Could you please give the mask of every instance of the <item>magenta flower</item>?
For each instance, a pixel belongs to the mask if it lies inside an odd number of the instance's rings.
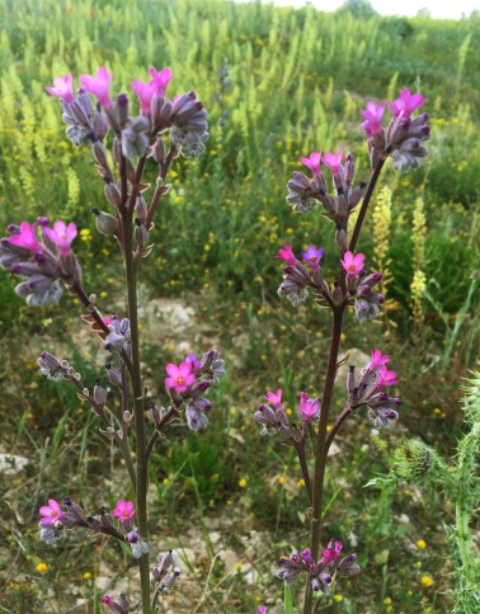
[[[331,172],[334,176],[339,174],[342,170],[342,165],[341,163],[343,155],[343,151],[340,151],[336,154],[328,152],[323,156],[323,163],[329,168]]]
[[[51,95],[59,97],[63,101],[68,104],[72,104],[75,100],[73,92],[72,81],[72,77],[71,73],[70,73],[63,77],[58,77],[54,78],[54,83],[53,87],[45,87],[45,90]]]
[[[364,131],[367,137],[371,137],[377,134],[381,134],[383,130],[381,122],[384,111],[386,106],[385,103],[377,103],[373,101],[368,101],[365,110],[360,110],[360,112],[366,121],[361,124],[361,127]]]
[[[257,614],[267,614],[267,607],[264,605],[260,605],[257,610]]]
[[[320,398],[309,398],[305,392],[301,392],[300,397],[300,401],[298,406],[298,410],[301,420],[308,423],[318,416],[319,411],[320,407]]]
[[[343,543],[340,541],[331,540],[328,545],[326,549],[322,550],[322,554],[321,563],[325,565],[332,563],[336,561],[340,555],[343,549]]]
[[[389,361],[390,357],[387,355],[382,356],[381,351],[377,349],[372,352],[371,360],[367,368],[367,369],[371,370],[375,370],[385,365]]]
[[[100,104],[106,109],[110,108],[112,105],[112,101],[110,97],[109,90],[112,78],[111,73],[104,67],[99,67],[96,76],[84,75],[80,75],[80,82],[84,90],[96,97]]]
[[[113,516],[117,518],[122,521],[126,521],[132,519],[136,512],[133,502],[129,501],[122,500],[118,500],[115,507],[112,512]]]
[[[101,599],[101,603],[105,605],[110,606],[114,605],[115,602],[114,601],[109,595],[103,595]]]
[[[168,376],[165,380],[165,386],[170,389],[174,389],[179,394],[185,392],[190,385],[195,381],[195,376],[192,370],[191,362],[185,361],[178,366],[172,363],[167,364],[165,370]]]
[[[74,222],[70,222],[67,227],[64,221],[59,220],[54,223],[53,228],[45,227],[42,228],[43,232],[48,238],[53,243],[57,246],[61,256],[66,257],[72,254],[71,244],[78,233]]]
[[[293,266],[297,264],[297,259],[294,254],[291,245],[287,244],[284,247],[279,249],[276,257],[282,259],[288,264]]]
[[[389,105],[394,116],[397,117],[401,115],[403,119],[410,118],[410,115],[417,109],[426,103],[426,100],[421,93],[411,94],[409,89],[406,88],[401,90],[400,97],[391,103]]]
[[[389,371],[384,363],[380,369],[379,377],[376,383],[376,387],[379,388],[398,384],[397,375],[395,371]]]
[[[348,277],[354,277],[358,275],[362,272],[364,268],[364,264],[365,256],[361,253],[354,255],[351,251],[347,251],[344,256],[341,262],[342,266],[346,272]]]
[[[151,102],[152,98],[155,93],[154,85],[152,81],[146,83],[136,79],[131,84],[132,89],[136,94],[138,98],[140,106],[141,112],[146,115],[150,112],[151,106]]]
[[[59,521],[62,521],[64,514],[61,509],[60,505],[57,501],[53,499],[48,499],[48,506],[42,506],[39,510],[40,515],[43,516],[40,521],[40,526],[45,527],[52,525]]]
[[[300,158],[301,163],[308,167],[312,173],[313,177],[320,174],[321,152],[312,152],[308,158],[304,157]]]
[[[149,68],[149,72],[152,78],[150,82],[153,87],[155,95],[160,98],[164,97],[166,89],[173,76],[171,69],[168,67],[163,68],[162,70],[158,71],[153,67]]]
[[[324,252],[324,248],[318,248],[318,249],[314,246],[309,246],[306,251],[302,253],[302,257],[305,262],[310,266],[312,270],[319,270],[319,264]]]
[[[35,254],[41,254],[43,250],[43,246],[39,242],[37,237],[35,224],[31,224],[25,221],[20,223],[20,233],[11,236],[8,240],[12,245],[25,248]]]
[[[265,397],[276,409],[281,408],[282,404],[282,399],[283,391],[280,387],[275,394],[273,391],[268,391]]]

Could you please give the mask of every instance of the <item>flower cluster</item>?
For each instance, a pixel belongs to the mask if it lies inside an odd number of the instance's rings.
[[[379,305],[384,303],[384,295],[373,291],[374,286],[382,279],[382,273],[378,272],[370,274],[367,274],[364,268],[365,257],[362,253],[354,254],[348,250],[344,255],[341,264],[346,273],[346,282],[349,295],[354,299],[354,307],[357,318],[362,321],[376,317],[379,312]]]
[[[283,389],[278,389],[276,393],[269,391],[265,397],[269,404],[262,403],[254,415],[254,419],[263,426],[263,432],[270,435],[280,433],[286,441],[298,441],[305,437],[308,431],[309,425],[314,421],[318,420],[320,411],[320,398],[309,398],[305,392],[300,392],[300,398],[297,410],[297,414],[302,427],[300,431],[295,425],[290,428],[288,417],[282,403]]]
[[[129,118],[129,102],[126,94],[119,94],[115,100],[111,98],[110,89],[112,74],[104,67],[99,67],[95,76],[81,75],[79,79],[81,85],[76,98],[73,91],[73,80],[71,74],[54,79],[54,86],[46,88],[46,92],[61,99],[64,123],[68,124],[67,135],[76,145],[92,143],[97,162],[104,168],[107,181],[111,180],[108,171],[103,163],[106,157],[102,142],[110,127],[115,134],[124,156],[128,158],[145,155],[150,147],[157,156],[163,148],[162,133],[170,130],[170,139],[180,153],[187,157],[196,157],[205,151],[204,143],[208,138],[207,112],[192,91],[169,100],[164,96],[173,74],[169,67],[158,71],[153,67],[149,68],[150,79],[147,83],[136,79],[130,84],[138,99],[141,115],[134,118]],[[97,109],[94,109],[88,94],[93,95],[98,101]]]
[[[49,302],[55,302],[59,300],[62,291],[60,279],[68,286],[80,283],[82,275],[81,268],[72,251],[71,244],[78,233],[74,222],[67,224],[62,221],[57,221],[50,227],[48,218],[41,217],[31,224],[27,221],[21,222],[19,226],[11,224],[6,228],[11,236],[0,239],[0,267],[11,271],[15,275],[26,279],[15,287],[16,294],[26,299],[28,305],[39,306]]]
[[[368,147],[372,168],[376,166],[379,160],[386,158],[389,153],[392,158],[392,164],[396,170],[404,171],[418,167],[420,159],[427,155],[427,149],[421,144],[430,138],[430,129],[427,124],[429,117],[427,113],[422,113],[415,118],[411,117],[412,113],[427,102],[421,93],[411,94],[409,89],[401,89],[400,97],[389,104],[392,114],[392,118],[386,134],[382,126],[382,119],[386,107],[385,103],[368,102],[365,109],[360,111],[365,121],[361,125],[367,137]]]
[[[381,350],[374,350],[369,363],[362,372],[362,376],[359,382],[355,384],[355,366],[350,366],[347,378],[348,404],[352,410],[364,406],[368,406],[368,418],[373,421],[374,425],[380,427],[388,427],[392,421],[397,420],[399,415],[395,408],[401,404],[401,400],[396,397],[390,397],[385,390],[386,387],[396,385],[398,381],[396,372],[388,370],[387,365],[390,359],[388,355],[382,355]]]
[[[189,428],[194,431],[205,428],[208,423],[207,413],[211,410],[211,402],[203,396],[210,386],[218,384],[221,378],[225,373],[225,367],[224,362],[217,350],[209,350],[199,361],[194,354],[190,354],[179,366],[169,362],[165,368],[168,377],[165,380],[165,386],[174,405],[178,410],[185,403],[185,415]]]
[[[40,533],[40,538],[47,543],[52,543],[60,538],[64,529],[72,529],[76,527],[86,528],[95,533],[103,533],[130,545],[133,557],[139,558],[149,550],[148,545],[140,539],[133,522],[135,511],[133,503],[123,500],[118,500],[111,516],[103,507],[95,515],[84,516],[82,508],[71,501],[70,497],[65,497],[62,502],[67,511],[63,511],[59,503],[53,499],[48,499],[48,505],[40,507],[39,512],[42,517],[39,523]],[[112,515],[118,519],[119,529],[114,527]]]
[[[357,574],[360,570],[356,562],[358,558],[358,554],[353,554],[340,558],[343,548],[343,544],[339,541],[331,540],[327,548],[322,551],[322,556],[316,564],[312,557],[311,551],[308,548],[300,553],[295,553],[288,558],[282,557],[279,562],[280,566],[276,573],[277,577],[283,580],[286,585],[290,585],[298,574],[303,573],[308,573],[310,580],[312,591],[317,592],[319,591],[325,594],[329,594],[329,587],[337,571],[340,575],[349,576]]]
[[[128,355],[130,352],[130,348],[131,344],[130,339],[130,321],[126,318],[119,320],[115,315],[110,318],[104,318],[104,322],[108,326],[110,333],[104,338],[104,348],[108,351],[117,352],[125,351]]]
[[[320,265],[320,261],[323,255],[324,250],[321,248],[318,249],[314,246],[309,246],[306,251],[302,253],[302,258],[307,266],[298,260],[293,252],[291,245],[288,244],[278,250],[277,257],[286,262],[284,269],[284,279],[278,290],[278,294],[281,296],[285,295],[294,306],[298,306],[302,302],[306,300],[309,287],[321,294],[329,293],[328,284],[325,282]]]
[[[160,558],[159,564],[155,566],[151,569],[150,576],[151,581],[157,585],[159,590],[165,594],[169,594],[171,588],[181,573],[181,568],[178,555],[174,551],[170,550],[167,553],[163,554]]]
[[[308,158],[304,157],[300,158],[301,163],[308,167],[312,174],[311,180],[303,173],[299,171],[293,171],[291,179],[287,182],[288,192],[286,199],[293,207],[294,211],[308,212],[319,202],[323,207],[323,213],[335,222],[337,229],[346,233],[348,217],[361,200],[365,184],[361,183],[354,188],[353,183],[355,170],[353,154],[347,154],[344,164],[342,161],[344,152],[340,151],[336,154],[328,152],[323,155],[319,152],[312,152]],[[326,180],[321,168],[320,163],[330,169],[335,189],[335,194],[329,193]]]

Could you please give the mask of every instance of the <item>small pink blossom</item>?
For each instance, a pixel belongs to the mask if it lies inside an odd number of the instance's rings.
[[[54,78],[54,83],[53,87],[45,87],[45,90],[51,95],[59,97],[63,101],[68,104],[72,104],[75,100],[73,92],[72,81],[72,74],[70,73],[63,77],[58,77]]]
[[[71,221],[67,226],[64,221],[59,220],[54,223],[53,228],[45,227],[42,228],[44,234],[57,246],[61,256],[66,257],[72,254],[71,245],[77,234],[77,229],[75,223]]]
[[[150,113],[151,107],[151,101],[155,92],[154,85],[152,81],[146,83],[136,79],[130,84],[133,90],[136,94],[138,98],[140,106],[141,112],[146,115],[146,114]]]
[[[166,89],[171,80],[173,75],[171,70],[168,66],[158,71],[154,67],[150,67],[149,72],[152,78],[151,83],[154,89],[155,95],[160,98],[164,97]]]
[[[287,243],[284,247],[279,249],[276,257],[283,260],[290,265],[296,265],[298,261],[293,252],[292,246]]]
[[[382,117],[386,107],[385,103],[377,103],[373,101],[368,101],[365,110],[359,111],[366,121],[361,124],[361,127],[364,131],[367,137],[371,137],[377,134],[381,134],[383,130],[382,127]]]
[[[257,614],[267,614],[267,607],[264,605],[260,605],[257,610]]]
[[[331,173],[335,176],[339,174],[342,170],[342,163],[341,165],[343,155],[343,151],[340,151],[336,154],[328,152],[323,156],[323,163],[330,169]]]
[[[317,248],[314,246],[308,246],[306,251],[302,253],[302,257],[305,262],[310,266],[312,270],[316,270],[320,269],[319,264],[324,252],[324,248]]]
[[[392,386],[398,384],[397,375],[395,371],[389,371],[384,363],[381,367],[380,372],[378,379],[376,383],[376,387],[379,388],[388,386]]]
[[[380,350],[377,349],[372,352],[371,360],[367,368],[368,369],[373,371],[386,364],[390,359],[389,355],[382,355]]]
[[[283,391],[280,387],[275,394],[273,391],[268,391],[265,397],[276,409],[281,408],[282,404],[282,399]]]
[[[126,521],[132,519],[136,513],[135,508],[133,502],[129,501],[122,500],[118,500],[115,507],[112,512],[113,516],[117,518],[122,521]]]
[[[389,105],[394,116],[397,117],[401,115],[403,119],[410,118],[410,115],[417,109],[426,103],[426,100],[421,93],[411,94],[409,89],[406,88],[401,90],[400,98],[398,98]]]
[[[48,499],[48,506],[43,506],[39,508],[39,512],[42,517],[40,521],[40,525],[44,527],[52,525],[59,521],[62,521],[64,514],[61,509],[60,505],[57,501],[53,499]]]
[[[35,224],[31,224],[25,221],[20,223],[20,233],[11,236],[8,240],[12,245],[25,248],[35,254],[41,254],[43,250],[43,246],[39,242],[37,237]]]
[[[298,411],[301,419],[305,422],[310,422],[317,417],[319,412],[320,406],[320,398],[309,398],[305,392],[301,392],[300,399],[298,407]]]
[[[343,544],[341,541],[337,541],[331,540],[327,548],[322,550],[322,554],[321,563],[325,565],[332,563],[336,561],[340,555],[343,549]]]
[[[108,595],[103,595],[101,599],[101,603],[108,606],[112,606],[116,604],[115,603],[113,599]]]
[[[170,389],[174,389],[179,394],[185,392],[190,385],[195,381],[195,376],[192,370],[191,362],[185,361],[178,366],[172,363],[167,364],[165,370],[168,376],[165,380],[165,386]]]
[[[112,78],[111,73],[104,67],[99,67],[95,76],[85,75],[80,75],[80,82],[84,90],[96,97],[99,102],[105,109],[109,109],[112,105],[112,101],[110,97],[109,90]]]
[[[351,251],[347,251],[344,256],[341,262],[342,266],[346,272],[348,277],[354,277],[361,273],[364,268],[364,264],[365,256],[361,253],[354,255]]]
[[[300,158],[301,163],[308,167],[312,173],[313,176],[319,175],[321,173],[320,169],[321,157],[321,152],[312,152],[308,158],[304,157]]]

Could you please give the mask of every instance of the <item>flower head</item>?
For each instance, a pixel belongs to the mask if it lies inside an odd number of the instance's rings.
[[[56,523],[62,521],[64,514],[61,509],[60,505],[57,501],[53,499],[48,499],[48,506],[42,506],[39,510],[39,512],[42,517],[39,523],[41,527],[47,527]]]
[[[320,408],[320,398],[309,398],[305,392],[301,392],[300,397],[298,408],[298,412],[300,417],[303,422],[310,422],[318,416]]]
[[[53,87],[45,87],[45,90],[51,95],[59,97],[62,101],[68,104],[72,104],[75,100],[73,92],[72,81],[72,74],[70,73],[63,77],[58,77],[54,78],[54,83]]]
[[[341,173],[342,169],[342,163],[341,165],[343,155],[343,151],[340,151],[336,154],[328,152],[323,156],[323,163],[330,169],[331,173],[335,176]]]
[[[381,122],[386,107],[385,103],[377,103],[373,101],[368,101],[365,109],[360,111],[365,120],[361,125],[361,127],[364,131],[367,137],[371,137],[377,134],[381,134],[383,130]]]
[[[313,151],[308,158],[304,157],[300,158],[301,163],[308,167],[314,176],[321,174],[320,168],[321,158],[321,152],[317,152]]]
[[[324,248],[318,248],[318,249],[314,246],[308,246],[305,252],[302,253],[302,257],[305,262],[309,265],[312,270],[319,270],[319,264],[324,252]]]
[[[154,90],[154,94],[159,98],[164,97],[166,89],[173,76],[172,72],[170,68],[166,67],[158,71],[154,67],[150,67],[149,72],[152,78],[150,83],[151,83]]]
[[[421,93],[411,94],[409,89],[406,88],[401,90],[400,98],[398,98],[389,105],[395,118],[396,117],[400,116],[404,119],[408,119],[414,111],[426,103],[426,100]]]
[[[282,399],[283,391],[280,387],[275,394],[274,392],[268,391],[265,397],[267,401],[268,401],[276,408],[281,407],[282,405]]]
[[[165,370],[168,376],[165,380],[165,385],[167,388],[175,390],[178,394],[185,392],[190,385],[195,381],[195,376],[192,370],[192,362],[184,361],[178,366],[172,363],[167,364]]]
[[[343,549],[343,543],[340,541],[331,540],[329,543],[327,548],[322,551],[322,555],[321,562],[324,566],[328,564],[333,563],[337,560],[341,553]]]
[[[375,370],[382,367],[384,365],[391,359],[388,355],[382,355],[381,350],[375,349],[372,353],[371,359],[369,365],[368,363],[367,369],[371,370]]]
[[[113,516],[117,518],[122,521],[129,520],[133,518],[136,512],[133,502],[129,501],[122,500],[118,500],[115,507],[112,512]]]
[[[292,246],[287,243],[284,247],[279,249],[276,257],[283,260],[288,264],[293,266],[297,263],[297,259],[293,252]]]
[[[364,264],[365,256],[361,253],[354,255],[351,251],[347,251],[344,256],[341,262],[342,266],[346,272],[348,277],[354,277],[358,275],[362,272],[364,268]]]
[[[50,241],[55,244],[58,248],[60,255],[64,257],[71,255],[72,251],[71,248],[71,244],[76,236],[77,234],[77,229],[74,222],[70,222],[67,226],[65,222],[60,220],[55,222],[52,229],[43,225],[42,229],[43,233],[47,236]]]
[[[152,81],[145,83],[136,78],[131,84],[132,89],[136,94],[138,98],[140,106],[141,112],[144,114],[148,114],[151,109],[151,101],[154,94],[155,93],[154,88]]]
[[[385,387],[386,386],[390,386],[398,384],[397,375],[395,371],[389,371],[384,363],[380,366],[380,371],[378,379],[376,383],[377,388]]]
[[[111,73],[104,67],[99,67],[95,76],[85,75],[80,75],[80,82],[84,90],[96,97],[98,101],[105,109],[109,109],[112,105],[112,101],[110,97],[109,90],[112,78]]]
[[[41,254],[43,251],[43,247],[39,242],[37,237],[35,225],[25,221],[20,223],[19,232],[8,238],[9,243],[18,247],[22,247],[30,251],[35,254]]]

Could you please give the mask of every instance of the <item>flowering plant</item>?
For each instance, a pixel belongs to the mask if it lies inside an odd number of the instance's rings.
[[[303,571],[309,575],[304,606],[304,614],[316,612],[320,602],[314,599],[327,593],[335,571],[342,571],[349,575],[358,573],[357,555],[352,554],[339,561],[342,543],[333,539],[319,560],[324,477],[328,451],[341,426],[349,416],[366,408],[368,417],[376,427],[387,427],[400,416],[397,411],[401,399],[388,393],[386,388],[398,385],[397,373],[386,368],[390,358],[378,349],[373,350],[370,361],[357,377],[355,364],[349,366],[346,385],[346,398],[344,408],[331,424],[330,413],[334,383],[339,363],[338,358],[344,315],[352,305],[359,322],[376,317],[385,298],[374,288],[382,278],[382,272],[368,272],[365,255],[356,250],[368,206],[386,160],[390,157],[394,168],[403,171],[416,168],[427,152],[423,144],[430,136],[427,114],[411,115],[426,102],[423,96],[403,89],[398,98],[389,104],[392,116],[388,129],[383,129],[382,120],[387,104],[370,101],[361,113],[365,121],[360,125],[366,136],[371,168],[369,181],[354,185],[355,163],[353,155],[344,156],[342,150],[336,153],[315,151],[299,160],[311,171],[311,179],[300,171],[294,171],[288,183],[287,201],[295,211],[307,214],[320,205],[323,215],[335,223],[335,244],[339,254],[338,269],[333,282],[329,282],[321,265],[324,248],[311,245],[302,253],[301,260],[297,259],[292,246],[288,244],[278,250],[277,257],[285,262],[283,280],[277,294],[284,296],[295,306],[306,301],[311,292],[317,304],[328,307],[332,316],[329,359],[321,397],[309,398],[305,392],[301,393],[296,422],[291,423],[282,403],[282,389],[266,394],[267,403],[262,403],[255,414],[255,420],[261,424],[264,433],[278,433],[286,443],[294,447],[298,458],[311,512],[310,549],[281,560],[277,574],[287,586]],[[307,457],[307,443],[312,433],[315,443],[313,447],[314,464],[313,472]],[[330,171],[333,187],[331,192],[321,165]],[[359,209],[354,222],[352,215]]]
[[[207,112],[193,91],[169,99],[165,92],[173,76],[170,68],[150,69],[150,80],[145,83],[136,78],[131,86],[138,99],[139,115],[131,116],[131,102],[126,94],[111,97],[112,75],[106,67],[99,67],[95,75],[81,75],[79,92],[74,93],[72,74],[55,78],[53,86],[45,88],[49,94],[59,99],[67,135],[76,146],[90,147],[99,175],[103,181],[108,211],[94,207],[97,231],[114,239],[120,248],[124,265],[128,312],[124,318],[100,309],[95,294],[87,292],[82,283],[82,269],[71,246],[78,232],[75,223],[58,220],[52,224],[46,217],[7,226],[9,236],[0,239],[0,265],[21,279],[14,291],[33,307],[60,300],[63,284],[86,309],[82,317],[101,342],[106,355],[105,373],[90,386],[68,361],[43,350],[38,360],[41,373],[55,381],[65,380],[74,386],[80,399],[88,404],[101,423],[104,436],[114,441],[123,456],[135,502],[120,498],[111,513],[103,507],[96,514],[87,514],[67,496],[62,505],[51,497],[40,509],[40,537],[47,542],[57,541],[69,530],[82,529],[105,535],[122,542],[139,564],[143,613],[149,614],[155,610],[160,594],[168,592],[180,573],[178,558],[172,551],[162,555],[159,564],[150,569],[147,520],[148,459],[156,442],[171,421],[183,421],[194,431],[206,428],[212,403],[205,397],[210,386],[217,384],[226,371],[218,350],[212,349],[199,358],[191,354],[178,366],[172,363],[166,366],[165,388],[168,405],[163,407],[150,397],[142,380],[138,318],[137,281],[143,259],[148,257],[154,246],[149,241],[156,209],[171,187],[165,182],[170,167],[177,156],[195,157],[203,153],[208,135]],[[130,611],[129,599],[122,593],[117,601],[105,594],[101,602],[115,613]],[[158,169],[153,191],[143,178],[146,167],[153,162]],[[111,155],[106,146],[109,133],[112,137]],[[156,588],[152,598],[151,585]]]

